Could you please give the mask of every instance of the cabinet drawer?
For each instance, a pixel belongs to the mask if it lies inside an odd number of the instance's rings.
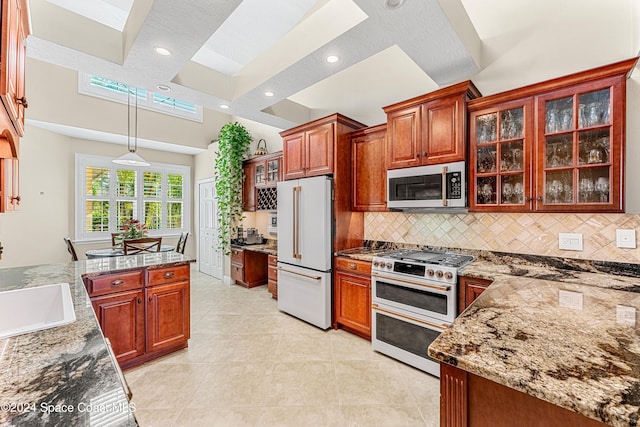
[[[244,250],[240,249],[233,249],[232,247],[231,252],[231,262],[234,263],[240,264],[244,264]]]
[[[351,258],[345,258],[339,257],[335,259],[336,265],[336,269],[351,273],[356,274],[367,276],[371,276],[371,262],[369,261],[356,260]]]
[[[170,283],[181,281],[188,281],[190,278],[190,265],[184,265],[182,266],[168,267],[164,268],[152,269],[147,269],[147,282],[148,286],[154,286],[159,284]]]
[[[273,266],[277,266],[277,256],[272,255],[268,255],[268,265]]]
[[[231,276],[232,280],[244,282],[244,268],[241,264],[232,263],[231,266]]]
[[[276,281],[277,283],[277,269],[275,266],[271,266],[271,264],[268,268],[268,280],[271,281]]]
[[[105,275],[86,279],[86,287],[90,297],[101,295],[105,295],[128,290],[139,289],[144,286],[144,281],[143,270],[116,274]]]

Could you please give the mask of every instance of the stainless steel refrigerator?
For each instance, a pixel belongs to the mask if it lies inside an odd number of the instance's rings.
[[[332,180],[326,176],[308,178],[278,182],[277,187],[278,237],[278,309],[287,313],[325,330],[331,326],[332,308],[332,241],[333,237],[332,226]]]

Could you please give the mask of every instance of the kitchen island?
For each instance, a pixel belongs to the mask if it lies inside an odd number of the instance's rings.
[[[505,263],[505,259],[485,259],[481,257],[461,273],[467,276],[493,280],[493,284],[429,347],[428,355],[442,363],[441,390],[441,426],[590,426],[606,424],[614,426],[636,426],[640,417],[640,338],[637,332],[637,312],[640,307],[638,266],[633,264],[615,266],[576,261],[575,270],[533,264],[516,256]],[[626,275],[613,274],[609,268],[617,268]]]
[[[76,317],[74,322],[63,326],[16,336],[0,340],[0,425],[49,425],[64,426],[79,425],[84,426],[101,425],[132,426],[137,425],[134,414],[135,408],[131,407],[123,385],[117,363],[110,354],[82,279],[146,268],[152,270],[156,268],[187,265],[194,260],[189,257],[175,252],[168,252],[71,262],[66,264],[44,265],[0,269],[0,292],[57,283],[69,283]]]

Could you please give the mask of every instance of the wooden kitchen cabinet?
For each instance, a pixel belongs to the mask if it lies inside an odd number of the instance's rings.
[[[636,62],[636,58],[582,72],[469,102],[470,120],[470,144],[469,211],[525,212],[623,212],[625,131],[626,77]]]
[[[282,181],[282,152],[280,151],[275,153],[254,157],[243,162],[243,211],[275,211],[277,208],[277,193],[276,188],[277,182]]]
[[[273,299],[277,299],[278,295],[277,288],[277,257],[273,255],[268,255],[268,290],[271,294]]]
[[[326,175],[334,173],[336,158],[335,147],[339,140],[353,131],[366,126],[339,114],[335,114],[279,133],[283,139],[283,179],[287,180],[320,175]]]
[[[120,365],[145,354],[145,316],[144,293],[144,273],[142,269],[137,271],[118,274],[103,275],[84,280],[96,316],[104,336],[110,340],[116,359]]]
[[[260,252],[232,247],[231,252],[231,278],[235,283],[248,288],[251,288],[262,285],[267,284],[268,280],[267,258],[267,254]]]
[[[187,347],[190,334],[190,269],[189,264],[169,267],[140,269],[85,278],[84,282],[103,334],[111,343],[116,358],[123,369],[139,365],[176,350]]]
[[[335,257],[335,263],[334,304],[334,329],[342,328],[367,339],[371,339],[371,262],[344,257]]]
[[[475,299],[479,297],[482,292],[487,289],[492,282],[491,280],[473,278],[462,276],[458,278],[459,287],[458,285],[458,314],[462,313]]]
[[[243,204],[243,211],[256,211],[256,199],[255,178],[255,174],[256,166],[255,162],[243,162],[243,182],[242,186]]]
[[[25,79],[26,39],[31,32],[28,6],[26,0],[8,0],[2,2],[2,23],[0,37],[0,97],[4,108],[0,108],[0,213],[13,211],[18,209],[20,201],[18,164],[19,152],[19,139],[24,133],[24,110],[28,105],[25,96]]]
[[[466,160],[466,121],[467,111],[466,106],[468,101],[481,95],[471,81],[466,81],[434,92],[392,105],[385,107],[384,110],[387,115],[387,169],[393,169]]]
[[[352,172],[352,183],[351,187],[352,209],[356,211],[386,211],[386,182],[386,124],[380,125],[355,131],[351,134]]]
[[[19,185],[19,159],[15,158],[0,158],[0,178],[2,181],[2,185],[0,188],[0,212],[10,212],[20,210],[20,201],[21,201]]]

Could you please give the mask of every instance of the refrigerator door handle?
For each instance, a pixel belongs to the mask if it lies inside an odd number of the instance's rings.
[[[302,188],[301,186],[294,186],[293,189],[293,254],[293,258],[300,259],[303,257],[299,252],[299,229],[300,225],[299,221],[300,211],[300,196]]]
[[[322,277],[320,276],[314,276],[302,273],[297,272],[280,267],[277,267],[277,270],[301,276],[309,278],[316,280],[321,280]]]

